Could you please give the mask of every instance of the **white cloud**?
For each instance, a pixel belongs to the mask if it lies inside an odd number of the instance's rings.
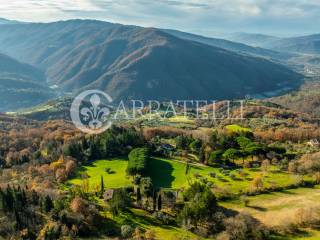
[[[286,29],[293,27],[299,30],[298,28],[307,31],[311,24],[319,24],[320,6],[320,0],[9,0],[0,0],[0,17],[5,17],[13,19],[35,21],[50,21],[62,19],[79,18],[93,18],[127,24],[135,24],[139,25],[172,28],[176,28],[184,30],[197,29],[198,32],[209,32],[214,29],[232,31],[256,31],[281,28]]]

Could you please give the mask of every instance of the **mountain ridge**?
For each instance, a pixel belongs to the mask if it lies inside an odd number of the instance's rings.
[[[212,46],[213,46],[240,53],[253,56],[264,57],[268,59],[277,61],[286,60],[293,56],[293,54],[276,51],[270,49],[266,49],[259,46],[251,46],[241,42],[234,41],[218,38],[212,38],[194,34],[169,29],[165,29],[164,31],[175,36],[179,37],[183,39],[195,41]]]
[[[12,58],[3,54],[0,54],[0,100],[1,104],[0,107],[0,111],[15,110],[19,108],[25,107],[29,107],[47,100],[54,96],[53,92],[49,88],[46,83],[46,79],[44,73],[39,70],[28,64],[19,62]]]
[[[320,54],[320,34],[314,34],[310,35],[302,36],[297,37],[285,38],[267,43],[263,46],[265,47],[277,50],[294,52],[310,54]]]
[[[218,99],[235,98],[242,98],[247,94],[259,93],[278,89],[284,85],[295,85],[302,76],[281,65],[274,63],[262,58],[248,56],[213,46],[180,38],[156,28],[147,28],[109,23],[93,20],[70,20],[61,22],[47,23],[33,23],[17,25],[5,25],[0,28],[0,50],[18,59],[33,64],[46,72],[49,84],[60,86],[63,91],[76,93],[83,90],[95,88],[108,92],[117,100],[124,98],[130,99],[137,98],[145,99],[152,97],[160,100],[192,98]]]

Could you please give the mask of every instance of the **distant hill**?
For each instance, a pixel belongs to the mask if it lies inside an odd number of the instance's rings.
[[[53,97],[53,92],[49,88],[46,83],[46,79],[44,73],[37,69],[27,64],[19,62],[14,59],[3,54],[0,54],[0,111],[14,110],[18,108],[25,107],[29,107],[35,104],[38,104],[44,101],[46,101],[51,97]]]
[[[293,54],[280,52],[262,48],[260,47],[252,47],[242,43],[242,41],[236,42],[238,41],[231,41],[223,39],[215,38],[210,38],[198,35],[188,33],[175,30],[163,30],[166,32],[177,37],[188,40],[194,41],[213,46],[236,52],[243,54],[255,56],[263,57],[274,60],[286,60],[294,55]],[[248,34],[248,39],[252,38],[257,38],[256,35],[252,36]],[[278,38],[269,37],[274,40]]]
[[[47,102],[36,105],[29,108],[21,109],[14,114],[14,115],[19,116],[23,116],[29,119],[32,119],[40,121],[45,121],[55,119],[60,119],[71,120],[70,117],[70,109],[72,102],[73,99],[69,97],[63,97],[59,98],[53,99]]]
[[[319,81],[311,81],[313,82],[308,82],[305,84],[297,91],[292,92],[282,96],[272,98],[268,101],[271,101],[275,103],[280,104],[295,111],[296,111],[309,114],[314,117],[319,118],[320,118],[320,85]]]
[[[270,48],[276,50],[283,51],[287,51],[300,53],[315,54],[320,54],[320,34],[313,34],[315,35],[302,36],[300,37],[286,38],[274,41],[269,42],[264,45],[264,47]]]
[[[303,76],[296,73],[283,66],[261,58],[244,55],[234,51],[230,51],[197,41],[191,41],[157,29],[136,27],[89,20],[71,20],[52,23],[41,23],[14,25],[3,25],[0,29],[0,50],[20,60],[33,64],[46,72],[49,83],[58,85],[61,89],[75,93],[87,89],[101,89],[110,94],[115,100],[126,99],[156,99],[160,100],[177,99],[212,99],[243,98],[245,95],[277,90],[287,86],[295,86]]]
[[[262,47],[271,42],[276,41],[281,39],[281,38],[273,36],[262,34],[249,33],[245,33],[239,32],[241,33],[235,33],[231,34],[226,38],[232,41],[238,42],[250,45],[251,46]]]

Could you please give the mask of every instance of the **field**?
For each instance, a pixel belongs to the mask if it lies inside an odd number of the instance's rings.
[[[184,116],[176,116],[166,119],[166,121],[176,123],[187,123],[192,124],[196,121],[194,119],[190,119]]]
[[[262,178],[264,187],[276,186],[277,187],[284,187],[296,183],[299,179],[298,177],[281,171],[274,167],[265,172],[259,169],[251,169],[224,171],[222,169],[210,167],[198,164],[190,164],[190,165],[187,175],[186,173],[187,167],[186,163],[178,159],[151,158],[149,165],[149,174],[151,177],[155,186],[162,188],[169,188],[176,189],[188,186],[190,182],[197,180],[203,180],[207,182],[212,182],[213,185],[227,190],[233,193],[237,193],[241,191],[245,191],[250,189],[252,185],[252,180],[258,176]],[[84,173],[88,175],[90,189],[94,190],[96,186],[100,184],[101,176],[103,176],[105,186],[109,188],[116,188],[131,185],[131,180],[126,175],[127,160],[124,158],[116,158],[118,159],[104,160],[99,160],[94,162],[90,165],[82,167],[75,178],[69,181],[70,184],[74,184],[81,185],[82,181],[82,177]],[[106,168],[111,168],[111,174],[107,173]],[[213,173],[214,177],[211,176]]]
[[[90,165],[84,166],[80,169],[77,176],[73,179],[68,182],[71,184],[81,185],[82,181],[82,176],[84,173],[88,175],[90,189],[94,189],[94,187],[100,184],[102,175],[104,180],[104,185],[109,188],[115,188],[127,186],[131,184],[130,179],[126,175],[126,171],[127,163],[126,159],[113,159],[109,160],[99,160],[94,162]],[[111,168],[111,174],[107,173],[106,168]]]
[[[197,164],[191,164],[186,175],[187,164],[178,159],[151,158],[149,168],[149,174],[153,180],[153,184],[158,187],[165,188],[178,188],[187,187],[190,182],[201,178],[211,182],[220,188],[227,189],[234,194],[244,190],[248,190],[251,186],[252,179],[258,176],[262,178],[265,186],[277,185],[278,186],[286,186],[295,183],[298,178],[285,172],[280,171],[274,167],[270,168],[268,172],[264,172],[259,169],[245,169],[241,175],[236,169],[227,173],[218,168],[214,168]],[[265,224],[269,226],[274,226],[279,225],[284,222],[293,217],[295,209],[312,205],[320,205],[317,201],[320,197],[320,187],[313,189],[303,188],[249,197],[249,207],[244,207],[242,202],[238,200],[223,202],[219,202],[222,206],[236,210],[248,212]],[[84,174],[88,175],[90,190],[94,191],[99,184],[103,175],[105,186],[109,188],[115,188],[127,186],[132,184],[130,178],[126,176],[127,159],[123,158],[118,158],[109,160],[99,160],[94,162],[90,165],[82,167],[75,178],[69,181],[69,184],[76,184],[80,185],[83,181],[81,176]],[[157,239],[177,239],[200,239],[191,233],[179,228],[171,226],[164,226],[153,217],[142,210],[132,209],[131,212],[122,213],[113,219],[121,225],[127,224],[153,230]],[[319,239],[320,233],[316,231],[306,230],[298,237],[276,237],[275,239],[281,240],[292,239],[309,239],[307,240]],[[111,170],[111,174],[107,173],[106,168]],[[210,176],[214,173],[215,177]]]
[[[320,207],[320,201],[319,203],[320,193],[320,187],[316,186],[315,188],[301,188],[289,190],[267,194],[257,195],[259,196],[248,197],[249,201],[248,207],[244,207],[240,200],[228,202],[220,203],[225,207],[233,209],[242,212],[247,212],[268,226],[280,226],[293,220],[295,212],[299,209],[309,207]],[[313,240],[320,239],[320,232],[312,230],[306,229],[301,232],[300,236],[292,237],[276,238],[281,240],[292,239],[300,239]]]
[[[231,124],[233,125],[228,125],[227,124],[226,129],[232,132],[237,132],[235,133],[240,132],[250,132],[252,131],[248,128],[245,128],[235,124]]]

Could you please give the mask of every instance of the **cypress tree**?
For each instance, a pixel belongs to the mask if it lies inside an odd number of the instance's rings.
[[[13,211],[14,203],[14,199],[13,192],[10,186],[8,185],[7,189],[6,190],[5,197],[5,201],[6,207],[9,212],[12,212]]]
[[[4,205],[5,198],[4,194],[1,188],[0,189],[0,210],[5,211],[5,203]]]
[[[158,211],[161,211],[162,207],[162,201],[161,192],[159,192],[158,197],[158,202],[157,200],[158,204],[157,203],[158,206]]]
[[[100,191],[101,197],[104,193],[105,189],[104,184],[104,180],[102,174],[101,177],[101,186],[100,184],[101,188]]]
[[[32,190],[31,196],[31,200],[33,205],[38,205],[39,203],[39,197],[36,191],[34,190]]]
[[[24,207],[27,203],[27,199],[28,201],[27,196],[25,190],[22,190],[22,204]]]
[[[44,207],[44,211],[46,212],[50,212],[54,206],[51,198],[47,195],[45,198],[43,206]]]
[[[153,190],[153,211],[156,211],[157,203],[157,197],[156,192],[157,191]]]
[[[40,210],[42,213],[44,209],[43,204],[43,200],[44,199],[40,198],[39,203]]]
[[[137,202],[140,202],[141,200],[141,194],[140,187],[138,187],[137,190]]]
[[[22,227],[22,222],[19,214],[17,210],[15,208],[14,213],[14,214],[16,221],[17,225],[17,229],[21,229]]]
[[[205,145],[204,145],[200,148],[199,152],[199,156],[197,157],[199,157],[199,161],[202,163],[205,162],[206,158],[205,153]]]

